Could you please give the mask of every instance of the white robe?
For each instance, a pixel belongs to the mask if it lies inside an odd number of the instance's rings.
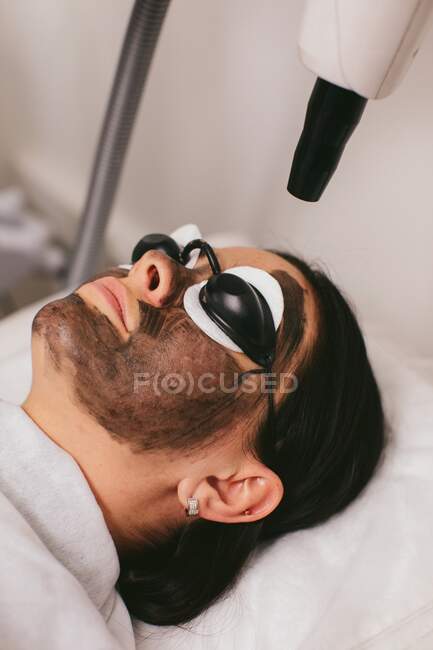
[[[135,648],[134,634],[130,617],[115,587],[119,572],[118,556],[100,508],[80,468],[71,457],[40,430],[21,408],[0,399],[0,646],[2,650],[129,650]]]

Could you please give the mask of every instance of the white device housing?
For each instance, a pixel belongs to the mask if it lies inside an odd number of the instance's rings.
[[[433,0],[306,0],[299,40],[299,54],[304,65],[320,77],[341,87],[352,90],[366,98],[379,98],[389,95],[401,80],[417,52],[422,38],[433,17]]]

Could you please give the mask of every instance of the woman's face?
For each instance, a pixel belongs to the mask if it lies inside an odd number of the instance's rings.
[[[183,296],[187,288],[208,278],[211,274],[207,259],[202,253],[194,269],[187,269],[157,250],[148,252],[128,271],[117,268],[110,269],[85,283],[66,298],[49,303],[36,316],[32,331],[44,338],[53,366],[72,383],[75,401],[80,408],[93,418],[116,439],[130,441],[137,450],[202,446],[204,437],[214,440],[236,424],[249,431],[257,428],[257,419],[267,409],[267,398],[258,386],[248,392],[239,389],[238,374],[258,366],[244,354],[227,349],[204,334],[184,311]],[[214,249],[222,270],[238,266],[254,266],[269,272],[280,284],[284,298],[283,319],[278,329],[276,359],[273,369],[275,373],[289,373],[315,337],[315,306],[311,288],[299,270],[281,257],[270,252],[252,248],[234,247]],[[274,398],[278,401],[287,390],[287,382]],[[112,290],[120,298],[121,308],[113,298]]]

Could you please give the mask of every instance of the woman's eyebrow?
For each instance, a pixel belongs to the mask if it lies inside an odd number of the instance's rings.
[[[271,272],[271,274],[280,284],[283,293],[284,301],[284,308],[282,320],[277,332],[277,342],[276,359],[278,364],[285,362],[291,357],[299,347],[304,337],[308,324],[305,311],[304,290],[298,282],[287,272],[279,269]]]

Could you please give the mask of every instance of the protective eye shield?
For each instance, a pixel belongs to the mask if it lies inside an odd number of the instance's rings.
[[[281,289],[278,283],[270,274],[253,267],[244,266],[231,268],[217,276],[213,276],[208,280],[189,287],[184,294],[184,306],[185,310],[198,327],[211,338],[231,350],[244,353],[263,367],[268,367],[272,363],[275,349],[276,332],[281,321],[284,306]],[[272,350],[272,354],[268,359],[266,355]]]
[[[276,332],[282,319],[284,304],[281,286],[270,274],[258,268],[246,266],[230,268],[222,272],[216,256],[211,246],[201,238],[197,226],[187,225],[177,230],[170,236],[159,234],[147,235],[138,242],[132,253],[132,264],[136,263],[148,250],[159,250],[186,267],[193,268],[201,251],[206,254],[213,274],[208,280],[192,286],[187,289],[184,296],[184,308],[192,320],[206,335],[229,349],[245,353],[248,357],[267,370],[271,368],[275,356]],[[122,265],[124,269],[131,265]]]

